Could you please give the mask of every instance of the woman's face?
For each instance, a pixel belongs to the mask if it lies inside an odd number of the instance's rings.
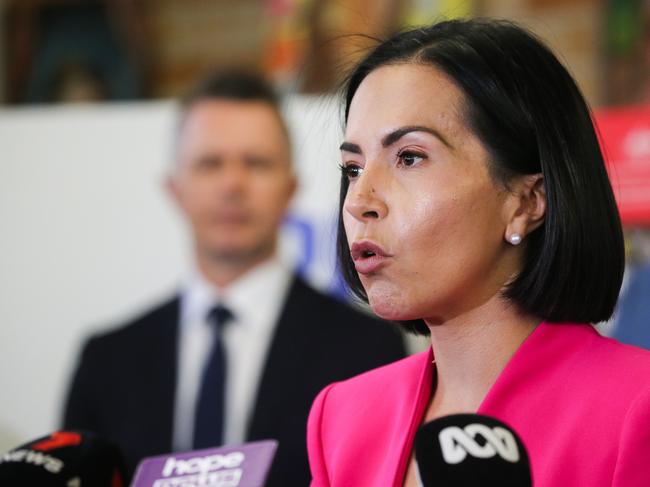
[[[351,103],[344,142],[341,146],[343,170],[350,182],[343,209],[343,219],[353,259],[372,308],[380,317],[396,320],[423,318],[430,324],[441,323],[473,309],[493,298],[519,267],[518,254],[504,239],[508,219],[512,212],[514,195],[493,181],[488,171],[488,152],[466,122],[464,114],[464,95],[443,72],[433,67],[414,64],[381,66],[363,80]]]

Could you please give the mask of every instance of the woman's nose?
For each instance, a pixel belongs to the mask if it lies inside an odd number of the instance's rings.
[[[355,183],[349,186],[343,209],[359,221],[378,220],[386,217],[388,213],[388,207],[382,195],[381,188],[381,184],[378,175],[366,168],[362,174]]]

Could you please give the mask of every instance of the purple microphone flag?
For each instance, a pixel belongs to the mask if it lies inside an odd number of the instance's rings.
[[[275,454],[278,444],[276,440],[264,440],[241,445],[207,449],[175,454],[170,454],[147,458],[140,462],[131,487],[263,487]]]

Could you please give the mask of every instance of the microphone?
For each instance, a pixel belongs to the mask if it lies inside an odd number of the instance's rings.
[[[139,464],[131,487],[264,487],[278,444],[276,440],[262,440],[241,445],[206,449],[181,453],[157,456],[143,459]]]
[[[57,431],[47,436],[39,438],[11,450],[0,457],[0,485],[10,485],[14,487],[56,487],[123,487],[124,469],[121,455],[115,446],[103,439],[89,432],[71,431]]]
[[[444,487],[448,486],[461,487],[479,487],[488,486],[511,487],[532,487],[532,480],[528,455],[522,442],[515,432],[503,422],[487,416],[475,414],[457,414],[439,418],[420,427],[415,436],[415,456],[420,483],[424,487]]]

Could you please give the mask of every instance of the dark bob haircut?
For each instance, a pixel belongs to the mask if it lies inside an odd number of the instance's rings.
[[[574,80],[548,48],[530,33],[509,22],[484,19],[446,21],[398,34],[377,46],[355,67],[344,88],[346,122],[352,100],[360,84],[369,73],[382,66],[409,63],[429,65],[445,73],[464,92],[466,121],[490,153],[490,172],[495,181],[507,187],[510,179],[516,175],[542,174],[547,201],[544,223],[525,238],[524,263],[518,276],[505,287],[503,295],[526,312],[551,322],[600,322],[612,315],[618,296],[624,271],[624,246],[620,219],[589,109]],[[367,302],[367,296],[353,265],[342,220],[343,203],[348,189],[348,180],[342,176],[339,209],[338,254],[343,276],[353,293]],[[428,334],[428,327],[420,320],[405,323],[416,333]]]

